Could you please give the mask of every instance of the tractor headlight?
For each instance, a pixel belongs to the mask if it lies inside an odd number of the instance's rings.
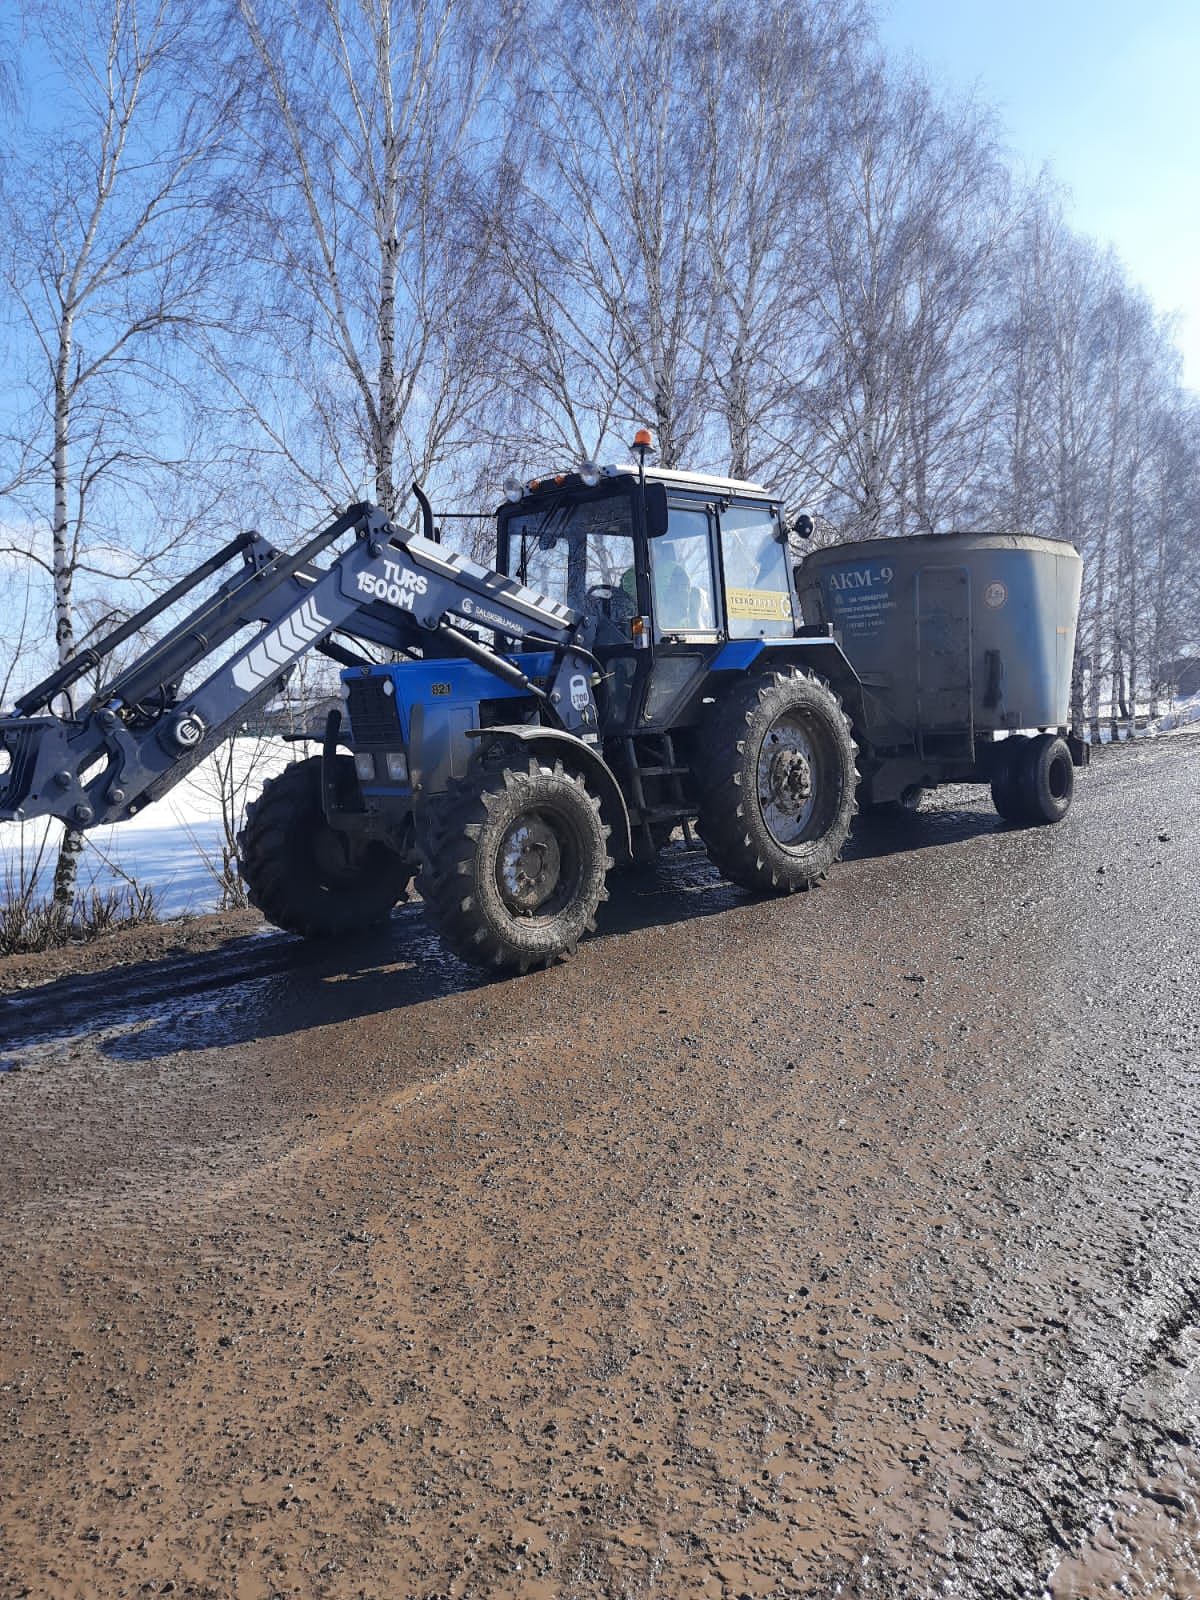
[[[579,466],[579,474],[585,486],[590,488],[596,486],[600,480],[601,470],[597,462],[586,460]]]
[[[360,781],[367,782],[373,782],[376,776],[375,758],[371,752],[360,751],[355,753],[354,758],[355,770]]]
[[[503,489],[507,500],[513,503],[520,501],[524,492],[524,486],[519,480],[512,476],[508,476],[503,481]]]
[[[408,766],[405,752],[387,751],[385,757],[388,779],[398,783],[406,783],[408,779]]]

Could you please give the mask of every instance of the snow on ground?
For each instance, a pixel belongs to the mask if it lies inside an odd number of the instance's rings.
[[[1200,730],[1200,693],[1188,697],[1170,700],[1166,711],[1151,719],[1148,704],[1139,703],[1136,708],[1135,722],[1116,714],[1117,737],[1121,743],[1132,738],[1145,738],[1187,730]],[[1099,717],[1100,728],[1099,742],[1105,744],[1113,741],[1114,709],[1110,706],[1102,706]],[[1089,726],[1085,726],[1081,732],[1085,741],[1093,742]]]
[[[1176,732],[1186,728],[1200,729],[1200,692],[1191,696],[1173,701],[1169,710],[1149,724],[1154,733]]]
[[[107,890],[131,879],[154,888],[160,916],[207,912],[218,907],[219,889],[211,863],[220,868],[224,838],[221,797],[223,789],[234,798],[239,824],[246,805],[256,797],[265,780],[316,748],[275,739],[246,738],[234,740],[231,764],[227,745],[201,763],[170,792],[131,822],[89,830],[80,866],[80,887]],[[48,892],[53,876],[60,824],[43,820],[26,823],[0,822],[0,898],[8,898],[17,884],[36,871],[40,891]]]

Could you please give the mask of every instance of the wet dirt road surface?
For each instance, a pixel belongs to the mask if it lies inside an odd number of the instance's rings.
[[[1100,753],[1061,828],[1018,831],[1001,824],[979,793],[892,823],[861,824],[847,860],[817,893],[754,903],[685,853],[614,897],[601,930],[566,967],[490,983],[447,958],[407,907],[384,940],[323,955],[280,936],[233,931],[203,948],[10,993],[1,1016],[0,1596],[409,1597],[900,1596],[1194,1596],[1200,1593],[1200,953],[1200,739],[1180,739]]]

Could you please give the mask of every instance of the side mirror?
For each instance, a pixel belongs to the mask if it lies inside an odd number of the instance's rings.
[[[667,531],[669,518],[666,486],[660,482],[653,482],[644,484],[644,500],[647,537],[651,539],[664,535]]]
[[[814,520],[807,512],[797,510],[786,512],[783,520],[785,530],[787,534],[806,541],[812,537],[814,530]]]

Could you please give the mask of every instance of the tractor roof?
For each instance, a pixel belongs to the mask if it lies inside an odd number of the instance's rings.
[[[767,488],[756,482],[709,474],[647,466],[645,470],[645,479],[679,489],[733,496],[749,496],[773,502],[777,499]],[[575,489],[583,483],[579,468],[538,476],[521,485],[517,480],[506,480],[506,491],[511,483],[514,492],[508,495],[509,504],[520,504],[528,497],[552,493],[565,485]],[[637,479],[639,470],[636,463],[624,462],[596,468],[597,480]]]
[[[770,499],[768,490],[762,485],[755,482],[714,475],[648,466],[645,470],[646,478],[681,487],[757,496]],[[621,466],[618,470],[637,474],[637,467],[631,464]]]

